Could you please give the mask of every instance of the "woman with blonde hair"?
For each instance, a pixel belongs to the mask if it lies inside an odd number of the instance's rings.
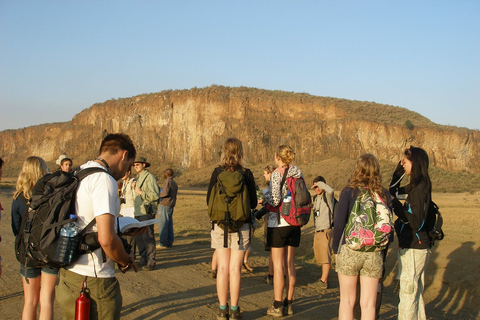
[[[359,251],[351,249],[345,242],[345,227],[352,211],[353,206],[357,198],[367,192],[374,199],[381,201],[391,207],[390,195],[387,190],[382,187],[379,162],[372,154],[364,154],[357,159],[355,167],[346,187],[342,190],[336,212],[334,223],[333,251],[337,255],[336,262],[336,270],[338,274],[340,289],[339,320],[353,319],[353,312],[357,294],[356,290],[358,278],[360,275],[360,303],[362,319],[375,319],[375,309],[378,285],[383,272],[383,258],[381,250],[370,252]]]
[[[40,309],[39,320],[54,319],[54,308],[55,286],[57,279],[58,270],[49,268],[26,268],[20,264],[20,274],[22,274],[24,294],[24,305],[22,315],[22,319],[36,319],[37,313],[37,307],[40,302]],[[42,177],[50,171],[42,158],[35,156],[30,156],[24,162],[16,184],[16,189],[13,198],[11,213],[12,219],[12,229],[15,236],[19,233],[22,218],[25,213],[32,194],[32,190],[36,182]]]
[[[300,247],[301,229],[299,226],[292,226],[278,213],[269,213],[267,236],[267,246],[271,246],[271,253],[273,265],[273,274],[274,302],[267,310],[267,314],[276,317],[282,317],[284,314],[289,315],[293,315],[292,307],[294,290],[296,282],[295,257],[296,248]],[[292,164],[295,158],[295,154],[292,147],[286,145],[282,145],[277,148],[274,159],[276,168],[271,175],[270,180],[270,186],[264,197],[265,201],[270,205],[274,207],[279,207],[287,193],[287,187],[286,183],[282,183],[283,177],[292,177],[296,178],[303,177],[300,169]],[[284,289],[286,290],[285,299],[283,299],[283,293]]]
[[[218,223],[212,223],[211,238],[211,246],[215,251],[214,257],[218,267],[216,282],[217,294],[219,302],[219,310],[217,316],[218,319],[241,319],[239,304],[239,300],[241,281],[241,270],[244,259],[244,254],[250,247],[250,233],[251,225],[250,220],[244,223],[239,227],[237,232],[228,233],[227,227]],[[207,193],[207,205],[217,202],[215,198],[216,194],[211,191],[216,187],[220,174],[223,177],[238,176],[238,172],[240,172],[247,190],[249,204],[249,208],[244,208],[249,212],[257,206],[257,200],[254,177],[252,172],[243,166],[243,147],[241,141],[236,138],[228,138],[223,147],[220,166],[215,169],[212,174]],[[230,290],[230,310],[228,307],[228,293]],[[227,186],[224,186],[228,193]],[[235,196],[240,197],[240,193]]]

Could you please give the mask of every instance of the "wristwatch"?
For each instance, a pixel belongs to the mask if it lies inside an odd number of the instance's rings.
[[[129,258],[129,261],[126,266],[122,266],[119,264],[118,263],[119,269],[122,273],[125,273],[131,266],[133,261],[132,258]]]

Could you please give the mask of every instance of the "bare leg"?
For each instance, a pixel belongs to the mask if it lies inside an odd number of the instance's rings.
[[[283,292],[285,284],[284,273],[285,248],[273,248],[272,246],[271,251],[274,273],[274,284],[273,282],[274,290],[274,299],[277,301],[282,301]]]
[[[286,296],[288,300],[292,300],[296,283],[295,257],[296,248],[295,247],[287,246],[286,249],[287,253],[286,258],[286,270],[287,278],[286,287],[287,291]]]
[[[378,278],[372,278],[368,277],[360,276],[360,288],[361,292],[360,296],[361,318],[363,320],[375,320],[375,313],[376,305],[377,291],[379,280]]]
[[[229,277],[229,273],[230,257],[231,249],[225,248],[220,249],[216,249],[215,253],[217,262],[218,270],[216,281],[217,293],[220,305],[227,305],[228,297]]]
[[[356,296],[356,292],[357,280],[358,276],[352,276],[344,275],[339,273],[338,276],[340,287],[340,294],[339,315],[338,320],[349,320],[353,319],[353,310],[355,302]]]
[[[320,279],[321,281],[326,282],[328,281],[328,278],[331,266],[329,263],[326,263],[322,264],[322,275]]]
[[[212,268],[211,266],[212,270],[212,271],[216,271],[218,267],[217,260],[216,250],[215,250],[212,256],[212,264],[211,262]]]
[[[241,286],[241,270],[245,251],[235,250],[231,250],[230,259],[230,300],[231,306],[238,306]]]
[[[29,278],[27,283],[24,277],[22,277],[24,293],[24,303],[22,315],[22,320],[35,320],[37,316],[37,307],[39,302],[40,296],[40,280],[41,276],[34,278]]]
[[[55,287],[57,280],[57,275],[53,275],[45,273],[42,273],[41,276],[40,299],[40,313],[39,320],[54,320],[54,309],[55,291]]]

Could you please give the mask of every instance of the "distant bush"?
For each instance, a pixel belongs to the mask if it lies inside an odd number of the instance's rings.
[[[409,130],[413,130],[414,129],[414,125],[410,120],[406,120],[405,125]]]

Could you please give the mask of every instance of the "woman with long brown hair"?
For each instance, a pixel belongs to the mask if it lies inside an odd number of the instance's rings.
[[[57,279],[58,270],[50,268],[26,268],[20,264],[20,274],[22,274],[24,294],[24,305],[22,315],[22,319],[36,319],[37,313],[37,307],[40,303],[40,310],[39,319],[45,320],[54,318],[54,309],[55,287]],[[35,183],[42,177],[50,171],[42,158],[35,156],[30,156],[24,162],[16,184],[16,190],[13,196],[12,209],[11,213],[12,217],[12,229],[15,236],[17,235],[20,229],[22,218],[27,209],[27,205],[30,200]]]
[[[214,260],[215,258],[218,266],[216,281],[217,294],[219,302],[219,310],[217,314],[217,319],[241,319],[239,305],[239,301],[241,282],[241,270],[244,259],[244,254],[250,247],[250,235],[251,225],[250,220],[242,224],[239,228],[237,232],[228,232],[227,226],[216,223],[212,223],[211,239],[211,246],[215,251]],[[211,194],[215,197],[212,190],[219,180],[219,174],[227,175],[240,172],[247,190],[249,204],[249,208],[244,208],[249,211],[257,206],[257,200],[254,177],[252,172],[243,165],[244,158],[242,142],[236,138],[230,138],[224,143],[220,166],[213,171],[207,193],[207,206],[211,200],[213,204],[216,199],[210,199]],[[230,310],[228,307],[228,293],[230,290]],[[228,245],[225,248],[225,239]]]
[[[426,319],[425,309],[423,297],[424,283],[424,276],[432,245],[429,237],[427,227],[433,224],[429,219],[435,219],[434,214],[428,210],[431,199],[432,186],[429,175],[429,160],[427,152],[420,148],[412,146],[405,150],[404,154],[395,171],[392,182],[397,186],[390,189],[391,193],[397,195],[406,195],[405,202],[403,206],[397,198],[393,200],[395,212],[398,218],[395,222],[395,230],[399,241],[398,263],[400,286],[399,294],[400,300],[398,307],[398,319]],[[404,175],[408,175],[411,179],[406,186],[398,188],[400,182]]]
[[[390,207],[390,196],[387,190],[382,187],[380,168],[377,158],[370,154],[363,154],[357,160],[353,172],[346,186],[341,193],[334,221],[334,229],[333,250],[336,255],[336,270],[338,274],[340,289],[339,320],[353,319],[353,312],[356,299],[356,290],[358,278],[360,276],[360,303],[362,319],[375,319],[375,309],[378,284],[383,272],[383,258],[381,249],[371,252],[354,250],[345,244],[345,229],[357,197],[361,197],[364,193],[368,193],[372,199],[377,199]]]

